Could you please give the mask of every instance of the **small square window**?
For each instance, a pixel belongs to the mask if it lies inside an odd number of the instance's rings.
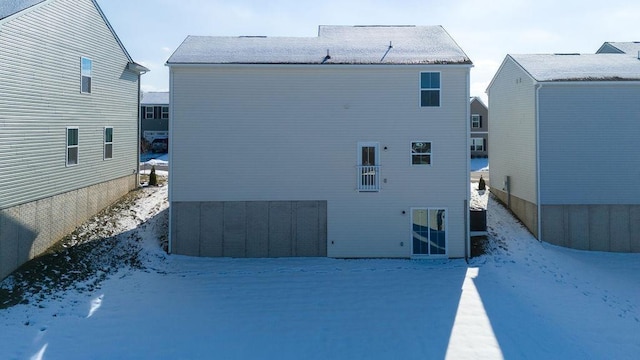
[[[411,142],[411,149],[412,165],[431,165],[431,142]]]
[[[147,119],[153,119],[154,117],[154,107],[152,106],[146,106],[145,108],[144,115],[145,113],[144,118]]]
[[[66,133],[67,131],[66,147],[67,151],[66,152],[66,166],[72,166],[77,165],[79,161],[79,128],[67,128]]]
[[[81,93],[92,93],[92,60],[84,57],[81,57]]]

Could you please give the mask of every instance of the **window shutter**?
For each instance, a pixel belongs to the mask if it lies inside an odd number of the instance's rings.
[[[485,138],[483,138],[483,148],[485,152],[488,151],[487,146],[487,139]]]
[[[479,125],[481,129],[483,125],[482,124],[483,117],[481,114],[479,117]]]

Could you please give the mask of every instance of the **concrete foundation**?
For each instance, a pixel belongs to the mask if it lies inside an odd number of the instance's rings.
[[[499,201],[513,212],[518,218],[537,239],[538,237],[538,227],[537,229],[538,217],[537,206],[535,204],[512,195],[510,195],[503,191],[494,188],[490,188],[491,193],[494,194]]]
[[[252,258],[267,257],[327,257],[327,201],[231,201],[213,202],[172,202],[170,211],[171,215],[171,253],[184,255],[216,257],[248,257]]]
[[[566,247],[584,250],[619,252],[640,252],[640,205],[543,205],[542,210],[542,239],[547,242]]]
[[[97,213],[119,199],[137,186],[137,178],[135,174],[121,178],[24,204],[0,210],[0,279],[4,278],[24,263],[41,254],[54,244]]]

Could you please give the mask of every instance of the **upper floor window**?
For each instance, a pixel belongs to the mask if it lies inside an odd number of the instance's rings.
[[[79,129],[76,127],[68,127],[66,130],[67,134],[66,139],[67,148],[66,155],[66,165],[69,166],[77,165],[79,160]]]
[[[92,60],[81,56],[81,93],[92,93]]]
[[[358,144],[357,187],[358,191],[364,192],[365,191],[380,191],[380,186],[379,145],[377,142],[359,142]]]
[[[152,106],[146,106],[145,109],[145,119],[153,119],[154,117],[154,107]]]
[[[431,142],[411,142],[411,149],[412,165],[431,165]]]
[[[104,130],[104,159],[111,159],[113,156],[113,127],[105,127]]]
[[[420,86],[421,90],[420,97],[420,101],[421,107],[430,107],[434,106],[436,107],[440,106],[440,86],[441,88],[440,73],[438,72],[420,72]]]
[[[471,119],[471,127],[474,128],[481,128],[482,126],[482,116],[478,114],[472,114]]]
[[[470,150],[473,151],[485,151],[485,139],[481,138],[471,138],[471,144]]]
[[[161,118],[164,119],[168,119],[169,117],[169,107],[167,106],[162,106],[161,113]]]

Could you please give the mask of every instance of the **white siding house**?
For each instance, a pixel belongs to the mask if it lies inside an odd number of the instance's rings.
[[[77,226],[136,186],[138,162],[138,98],[140,73],[146,69],[133,62],[94,0],[17,0],[0,3],[0,278],[4,277],[24,262],[38,255]]]
[[[640,252],[640,158],[637,154],[638,125],[640,113],[640,59],[622,54],[557,54],[553,55],[508,55],[488,88],[492,138],[489,150],[491,159],[492,192],[502,199],[538,238],[551,243],[574,248],[607,251]]]
[[[169,59],[171,104],[170,145],[170,252],[200,256],[270,257],[277,256],[381,257],[464,257],[468,252],[467,218],[469,194],[469,82],[470,60],[441,26],[320,26],[318,38],[225,37],[188,37]]]

